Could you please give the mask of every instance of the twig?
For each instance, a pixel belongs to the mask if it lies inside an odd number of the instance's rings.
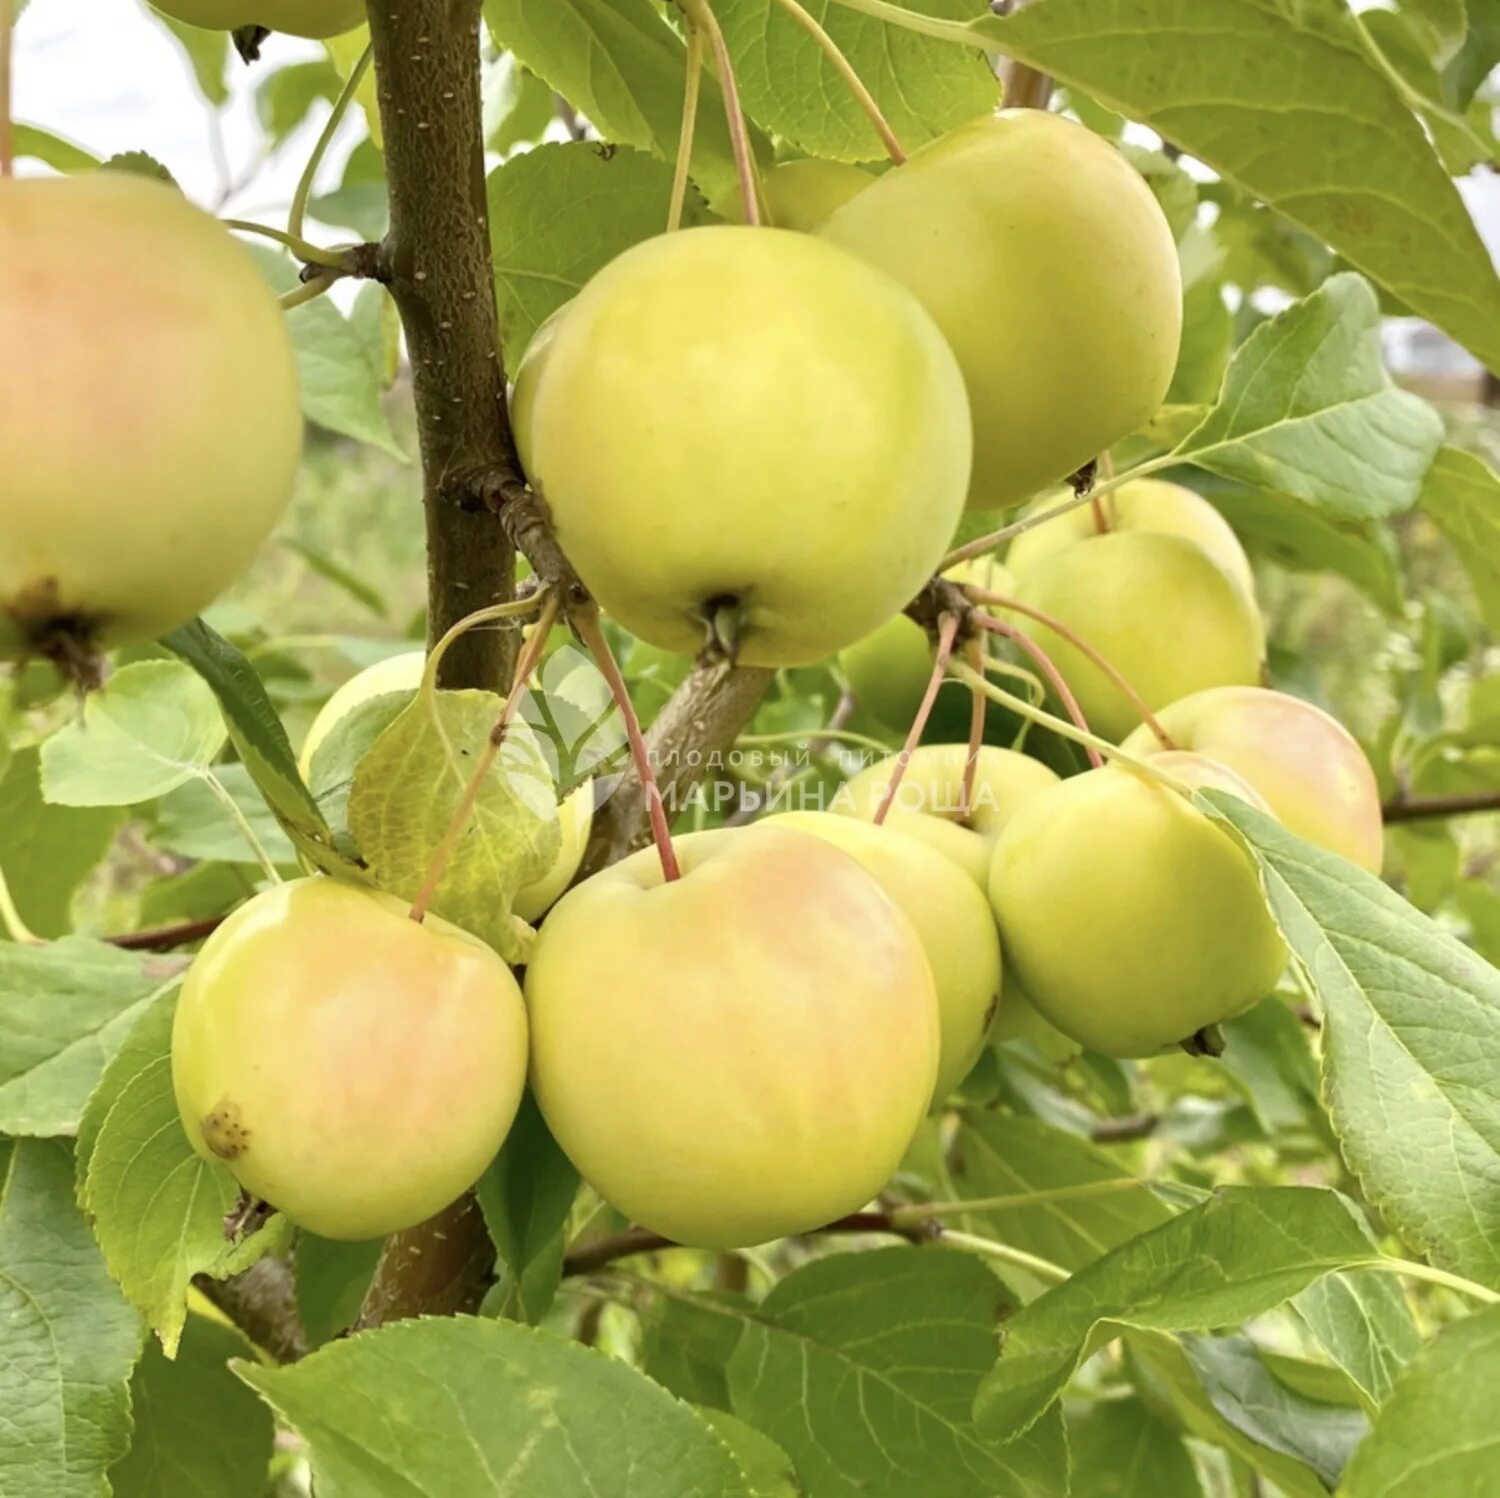
[[[1114,1118],[1103,1118],[1096,1122],[1090,1132],[1091,1141],[1098,1143],[1111,1143],[1130,1142],[1150,1137],[1162,1123],[1159,1113],[1142,1112]]]
[[[958,615],[946,614],[940,622],[935,662],[922,699],[872,820],[877,825],[883,824],[895,800],[911,759],[920,741],[945,676],[960,622]]]
[[[123,950],[146,951],[168,951],[191,943],[211,935],[227,918],[227,913],[164,927],[104,937],[107,943]]]
[[[310,1347],[297,1310],[292,1272],[285,1260],[269,1255],[244,1271],[225,1280],[216,1280],[201,1274],[194,1277],[194,1286],[238,1327],[258,1347],[282,1364],[296,1361],[307,1354]]]
[[[1045,110],[1048,106],[1054,83],[1049,76],[1014,58],[1007,58],[1000,69],[1001,101],[1004,108],[1028,108]],[[1013,14],[1024,8],[1032,0],[1012,0],[1005,14]]]
[[[1399,823],[1428,819],[1485,813],[1500,810],[1500,791],[1483,791],[1407,799],[1399,798],[1382,807],[1382,817],[1386,823]]]
[[[879,106],[846,56],[822,25],[796,0],[775,0],[789,15],[810,34],[872,124],[891,160],[898,165],[907,161],[907,155]]]

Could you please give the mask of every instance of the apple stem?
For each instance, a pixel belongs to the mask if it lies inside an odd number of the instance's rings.
[[[547,598],[540,590],[528,596],[508,602],[484,607],[461,618],[433,645],[428,653],[421,686],[424,696],[430,697],[435,693],[442,660],[451,646],[465,633],[476,627],[537,614]]]
[[[1071,628],[1051,614],[1007,595],[966,585],[965,592],[974,601],[998,606],[1032,619],[1052,631],[1086,656],[1129,700],[1164,750],[1175,750],[1177,746],[1142,697],[1118,669],[1095,647]]]
[[[816,18],[809,13],[797,0],[776,0],[781,7],[810,34],[872,124],[891,160],[897,165],[905,164],[907,155],[876,101],[838,45]]]
[[[535,630],[518,655],[513,679],[502,709],[491,729],[442,839],[430,861],[421,886],[409,912],[410,919],[419,924],[423,921],[479,797],[484,782],[500,754],[508,728],[519,706],[526,682],[540,659],[559,609],[560,599],[551,593],[544,601]]]
[[[976,612],[971,622],[980,628],[1001,635],[1014,643],[1033,659],[1046,677],[1070,718],[1077,727],[1092,738],[1087,721],[1070,687],[1054,663],[1041,646],[1016,627],[991,615]],[[1088,742],[1085,746],[1092,768],[1100,768],[1105,763],[1095,743]]]
[[[973,30],[968,22],[947,19],[909,10],[888,0],[836,0],[841,6],[889,24],[940,40],[956,42],[978,50],[999,51],[998,45]]]
[[[681,124],[666,229],[670,233],[680,228],[685,203],[701,88],[704,53],[703,31],[689,18],[687,26],[687,54]]]
[[[946,673],[959,625],[957,615],[945,613],[940,618],[938,644],[935,663],[924,694],[873,819],[875,825],[882,825],[897,795],[911,758],[921,738]]]
[[[313,275],[294,290],[284,294],[279,299],[280,305],[285,312],[312,301],[323,295],[340,277],[339,273],[323,270]]]
[[[746,119],[741,106],[731,57],[721,28],[708,0],[682,0],[683,8],[691,24],[702,28],[712,50],[723,95],[726,117],[731,140],[746,224],[750,226],[760,226],[761,216],[755,182],[756,176]]]
[[[1097,493],[1090,491],[1090,500],[1092,515],[1096,533],[1100,535],[1107,534],[1111,530],[1101,499]]]
[[[672,842],[663,799],[652,768],[650,753],[626,684],[601,626],[596,610],[579,611],[571,616],[573,627],[593,655],[624,721],[632,759],[644,793],[652,835],[666,881],[671,882],[681,878],[681,873]]]
[[[1176,460],[1173,454],[1165,453],[1112,476],[1101,483],[1072,494],[1052,506],[1027,515],[996,531],[974,539],[955,549],[942,559],[937,570],[939,574],[949,571],[960,563],[989,553],[1015,537],[1097,498],[1101,498],[1125,484],[1169,466]]]
[[[968,822],[986,718],[987,700],[982,692],[971,688],[971,712],[968,748],[960,790],[958,813],[960,822]],[[987,651],[987,636],[982,634],[971,640],[968,649],[970,667],[982,675]]]
[[[289,213],[288,227],[289,235],[302,239],[307,207],[317,171],[371,63],[372,47],[367,45],[350,72],[306,163],[294,193]]]
[[[236,232],[250,234],[271,239],[289,250],[302,262],[332,269],[342,269],[344,262],[343,252],[335,249],[324,249],[288,232],[247,220],[233,219],[220,220],[225,228]]]
[[[11,941],[20,946],[44,946],[46,942],[28,927],[15,904],[3,872],[0,868],[0,923]],[[0,12],[9,1],[0,0]]]
[[[0,0],[0,179],[12,176],[14,163],[14,136],[11,110],[13,33],[16,17],[14,0]]]

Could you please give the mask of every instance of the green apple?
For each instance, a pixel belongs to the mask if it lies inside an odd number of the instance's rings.
[[[319,877],[278,884],[242,906],[210,937],[188,973],[174,1018],[171,1072],[182,1123],[197,1153],[227,1167],[248,1192],[283,1211],[299,1226],[334,1239],[369,1239],[412,1226],[442,1209],[475,1181],[503,1142],[523,1093],[527,1057],[527,1022],[520,992],[508,968],[484,943],[430,914],[418,925],[402,901]]]
[[[1164,771],[1181,787],[1189,791],[1215,790],[1229,793],[1268,814],[1274,814],[1265,799],[1246,779],[1229,766],[1200,753],[1182,749],[1164,750],[1150,730],[1143,725],[1143,732],[1151,739],[1148,746],[1144,740],[1135,741],[1134,750],[1142,759],[1149,759],[1152,767]]]
[[[552,333],[529,409],[528,471],[550,508],[557,538],[602,606],[621,625],[657,648],[691,654],[702,649],[711,619],[745,665],[809,664],[860,638],[904,606],[936,568],[962,509],[970,458],[970,425],[961,375],[942,334],[908,291],[854,257],[815,237],[779,230],[717,225],[680,231],[637,244],[604,268],[579,293]]]
[[[153,7],[165,15],[189,25],[212,30],[230,30],[249,25],[259,25],[276,32],[313,39],[324,39],[348,32],[365,23],[367,18],[365,0],[151,0]]]
[[[342,719],[366,701],[383,695],[413,692],[420,686],[428,657],[421,650],[394,655],[363,670],[339,687],[320,710],[309,729],[299,759],[299,769],[305,782],[310,784],[315,753]],[[563,800],[557,812],[561,843],[558,854],[546,874],[517,893],[512,906],[514,913],[533,924],[554,903],[576,875],[590,836],[594,806],[593,781],[589,779],[580,782]]]
[[[1264,655],[1264,628],[1255,603],[1240,583],[1199,546],[1178,536],[1139,531],[1100,534],[1036,560],[1018,579],[1014,597],[1056,618],[1101,653],[1154,711],[1190,693],[1212,686],[1250,684],[1260,680]],[[1046,651],[1072,689],[1091,728],[1110,739],[1122,739],[1141,721],[1129,697],[1077,648],[1045,625],[1020,617],[1016,621]]]
[[[1042,110],[1020,109],[973,121],[917,152],[833,214],[822,234],[892,274],[915,292],[952,344],[967,383],[976,434],[970,503],[983,509],[1015,504],[1066,477],[1147,422],[1166,395],[1176,364],[1182,323],[1182,292],[1175,243],[1164,214],[1140,176],[1114,147],[1084,127]]]
[[[1193,750],[1227,766],[1255,788],[1271,811],[1294,833],[1375,873],[1380,872],[1383,848],[1381,804],[1375,773],[1358,742],[1336,719],[1310,703],[1274,690],[1246,686],[1210,688],[1164,706],[1157,715],[1168,736],[1183,749]],[[1124,748],[1140,757],[1159,753],[1159,743],[1143,728],[1125,741]]]
[[[1018,808],[1059,779],[1051,769],[1021,753],[989,745],[980,746],[968,816],[961,822],[962,784],[968,757],[967,744],[920,745],[914,750],[883,825],[922,840],[962,868],[981,889],[986,888],[993,845]],[[864,769],[840,789],[830,809],[866,821],[873,821],[900,756],[892,756]]]
[[[66,649],[69,653],[152,639],[189,620],[246,570],[287,504],[300,460],[302,429],[296,368],[284,315],[245,247],[170,186],[120,171],[60,178],[0,180],[0,347],[0,660]]]
[[[1122,767],[1112,766],[1075,776],[1030,799],[1012,818],[996,845],[988,886],[1009,966],[1044,1019],[1093,1050],[1119,1057],[1150,1056],[1245,1010],[1273,989],[1285,962],[1285,949],[1269,914],[1254,863],[1234,839],[1177,792]]]
[[[995,1018],[1001,990],[1001,951],[994,921],[986,897],[956,864],[914,837],[891,829],[823,811],[779,813],[761,824],[807,833],[844,850],[858,860],[911,922],[921,940],[935,983],[941,1023],[941,1053],[933,1102],[944,1101],[970,1071],[982,1051]]]
[[[767,225],[807,233],[817,232],[833,212],[877,180],[867,171],[850,164],[810,158],[790,161],[769,168],[761,174],[761,201]],[[727,223],[743,224],[744,211],[737,183],[710,204]]]
[[[516,449],[525,470],[531,473],[533,416],[537,392],[550,350],[563,316],[573,304],[570,298],[539,324],[528,343],[517,366],[509,394],[509,412]]]
[[[902,612],[889,619],[876,630],[839,653],[839,661],[858,704],[890,728],[905,729],[913,720],[930,680],[936,652],[924,629]],[[1010,593],[1015,581],[1005,565],[985,556],[956,566],[944,575],[957,582],[974,584],[989,591]]]
[[[656,852],[648,848],[571,889],[544,922],[525,977],[532,1030],[531,1084],[551,1131],[585,1179],[624,1215],[677,1242],[722,1250],[807,1231],[861,1207],[883,1188],[927,1112],[937,1072],[940,1038],[933,978],[917,932],[880,886],[850,855],[804,833],[756,826],[688,835],[674,840],[682,877],[665,882]]]
[[[1153,479],[1136,479],[1099,499],[1108,531],[1130,531],[1175,535],[1198,545],[1254,597],[1253,569],[1237,536],[1217,509],[1195,492],[1180,485]],[[1014,574],[1023,574],[1040,559],[1100,535],[1093,505],[1078,506],[1015,537],[1006,553],[1006,562]],[[1056,502],[1056,495],[1037,501],[1037,510]]]

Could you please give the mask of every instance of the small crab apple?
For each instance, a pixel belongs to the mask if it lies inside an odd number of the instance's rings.
[[[908,603],[930,575],[955,529],[968,481],[972,430],[958,364],[932,319],[897,281],[822,239],[785,230],[715,225],[659,236],[628,249],[588,281],[548,333],[534,378],[522,373],[517,421],[528,475],[547,502],[559,542],[602,607],[622,626],[658,648],[694,655],[707,643],[751,666],[810,664],[867,633]]]
[[[107,171],[56,179],[0,180],[0,519],[0,660],[42,653],[79,665],[104,647],[150,640],[192,619],[248,567],[290,498],[300,458],[303,427],[293,349],[282,311],[245,247],[171,186],[130,173]]]
[[[244,904],[211,936],[189,970],[175,1015],[171,1072],[183,1125],[196,1152],[227,1167],[244,1188],[310,1231],[334,1239],[369,1239],[412,1226],[442,1209],[473,1183],[503,1142],[522,1096],[527,1060],[527,1023],[520,991],[508,968],[488,946],[434,915],[414,923],[404,902],[319,876],[277,885]]]
[[[545,920],[526,972],[526,1000],[532,1028],[531,1086],[553,1135],[590,1185],[630,1219],[677,1242],[708,1248],[742,1247],[815,1228],[865,1205],[895,1170],[929,1107],[938,1065],[941,1032],[933,978],[918,933],[869,872],[847,853],[803,832],[757,825],[687,835],[674,841],[681,877],[667,881],[655,850],[640,852],[574,886]]]

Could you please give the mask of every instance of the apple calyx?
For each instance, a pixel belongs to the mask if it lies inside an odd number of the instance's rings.
[[[1227,1045],[1227,1040],[1220,1025],[1213,1024],[1201,1028],[1192,1035],[1179,1042],[1180,1048],[1188,1055],[1199,1058],[1216,1059],[1223,1055]]]
[[[235,49],[244,64],[251,65],[259,60],[261,44],[272,34],[270,28],[257,25],[247,25],[235,29],[230,35]]]

